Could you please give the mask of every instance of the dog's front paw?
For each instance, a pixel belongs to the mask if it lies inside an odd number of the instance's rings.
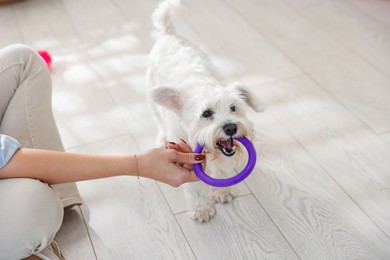
[[[189,215],[190,213],[191,218],[197,221],[202,222],[206,222],[210,220],[215,214],[215,209],[214,205],[207,205],[207,206],[190,210]]]
[[[230,190],[231,189],[214,189],[210,192],[210,196],[213,201],[217,203],[229,203],[233,201],[234,196]]]

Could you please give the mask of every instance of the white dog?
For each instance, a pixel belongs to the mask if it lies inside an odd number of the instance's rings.
[[[180,1],[169,0],[160,3],[152,16],[154,24],[161,32],[161,36],[155,44],[150,54],[146,82],[150,89],[151,108],[155,115],[160,127],[159,140],[159,146],[165,147],[168,140],[188,140],[193,148],[198,142],[205,147],[207,162],[206,170],[207,174],[215,178],[225,178],[236,174],[237,169],[241,170],[247,162],[245,150],[233,137],[247,136],[249,139],[253,139],[253,131],[251,122],[247,118],[244,111],[246,103],[257,112],[262,111],[263,107],[250,90],[238,83],[227,86],[223,85],[215,69],[205,54],[187,39],[177,35],[171,22],[171,11],[178,6]],[[207,221],[215,214],[215,202],[230,202],[233,197],[229,188],[212,188],[201,182],[186,184],[186,189],[191,208],[190,214],[195,219],[202,222]]]

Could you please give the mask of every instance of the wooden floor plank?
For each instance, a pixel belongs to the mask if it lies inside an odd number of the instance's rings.
[[[383,24],[379,21],[362,11],[349,2],[343,1],[329,1],[321,4],[298,9],[299,13],[306,17],[339,41],[346,47],[350,49],[370,63],[377,69],[386,75],[390,79],[390,27]]]
[[[287,3],[291,6],[297,8],[305,7],[307,6],[311,6],[323,3],[329,1],[339,1],[337,0],[282,0]]]
[[[60,229],[56,235],[55,239],[58,243],[66,259],[71,260],[83,259],[88,260],[96,260],[94,252],[83,217],[78,205],[71,210],[65,213],[63,223]]]
[[[125,123],[125,119],[122,116],[120,108],[115,106],[115,103],[104,81],[102,81],[100,75],[91,68],[90,58],[86,57],[83,61],[78,60],[72,61],[61,61],[61,68],[57,66],[56,71],[53,75],[53,87],[54,91],[53,98],[53,111],[56,119],[58,127],[66,149],[85,144],[91,143],[126,134],[131,134]],[[66,54],[64,55],[55,55],[55,59],[66,59],[70,55]],[[80,60],[83,55],[80,52]]]
[[[257,174],[251,174],[246,182],[253,193],[276,225],[301,259],[387,259],[390,255],[390,249],[386,246],[390,243],[389,239],[377,225],[361,209],[329,175],[327,171],[306,151],[296,139],[292,136],[271,116],[277,108],[288,117],[292,113],[294,100],[279,100],[277,95],[272,95],[274,88],[278,88],[278,84],[269,84],[269,88],[261,87],[255,93],[268,93],[264,100],[269,107],[267,111],[255,121],[255,129],[257,129],[257,138],[255,142],[255,146],[258,152],[258,164],[256,168]],[[300,122],[294,117],[286,129],[293,127],[300,129],[306,129],[306,124],[319,124],[303,117],[304,123]],[[328,141],[314,138],[308,135],[306,141],[318,149],[325,146]],[[306,104],[316,104],[317,100],[313,100],[308,96],[302,95],[296,98]],[[364,190],[360,195],[362,201],[368,197],[368,191]],[[344,161],[336,159],[328,164],[342,163]],[[313,116],[319,113],[313,112]],[[389,213],[387,209],[382,210]],[[332,149],[327,152],[332,153]]]
[[[34,48],[39,49],[54,50],[64,52],[80,44],[79,36],[75,33],[74,26],[63,9],[60,1],[53,1],[38,0],[34,1],[23,1],[18,4],[17,9],[15,5],[14,14],[16,23],[17,23],[24,42]]]
[[[151,16],[160,1],[158,0],[134,0],[130,1],[124,0],[114,0],[115,3],[121,11],[127,22],[134,25],[134,28],[144,44],[146,48],[148,54],[157,38],[158,34],[156,29],[152,23],[152,19]]]
[[[307,77],[294,79],[276,84],[272,84],[262,87],[263,94],[267,96],[266,100],[269,100],[270,111],[281,123],[305,148],[339,185],[378,226],[390,237],[390,212],[387,207],[390,203],[390,176],[387,171],[390,167],[390,147],[379,137],[336,102],[316,84]]]
[[[368,1],[362,0],[348,0],[350,3],[355,5],[368,14],[387,25],[389,28],[390,26],[390,15],[389,17],[390,9],[390,2],[386,0],[372,0]]]
[[[385,133],[380,136],[383,138],[389,145],[390,143],[390,133]]]
[[[0,38],[0,48],[13,43],[20,43],[24,42],[19,32],[19,30],[18,26],[14,21],[13,7],[14,5],[9,4],[4,6],[3,7],[2,9],[0,5],[0,31],[2,36]]]
[[[124,30],[125,30],[132,26],[126,22],[121,11],[112,1],[106,0],[92,1],[94,0],[85,0],[81,1],[73,0],[63,0],[62,3],[64,11],[72,22],[77,33],[81,39],[83,44],[89,48],[95,44],[100,45],[104,42],[115,39],[119,36],[123,36]],[[115,44],[107,47],[116,48]]]
[[[377,133],[382,133],[390,130],[390,79],[385,76],[361,58],[324,32],[310,21],[306,20],[289,6],[279,1],[253,0],[237,1],[226,0],[245,19],[254,26],[288,56],[318,83],[333,95],[358,117],[373,129]]]
[[[188,218],[187,214],[183,213],[176,216],[198,260],[209,259],[299,259],[280,233],[272,223],[264,211],[256,201],[252,195],[237,198],[232,204],[218,205],[217,209],[218,213],[214,218],[213,221],[206,224],[195,222]]]
[[[184,2],[181,12],[186,21],[189,25],[199,36],[202,44],[211,49],[212,54],[223,59],[224,63],[230,64],[230,69],[226,74],[231,76],[233,75],[249,85],[254,85],[303,74],[290,60],[290,59],[271,44],[266,38],[253,28],[247,25],[247,23],[228,6],[216,0],[207,1],[207,6],[199,1],[192,1]],[[186,31],[181,34],[191,39],[191,37],[186,35]],[[203,19],[198,19],[201,13]]]
[[[86,182],[79,185],[81,194],[86,202],[82,212],[87,214],[87,220],[89,231],[98,259],[127,259],[130,257],[136,259],[194,259],[191,250],[173,217],[171,212],[154,182],[149,180],[141,180],[142,188],[135,178],[131,179],[127,178],[114,178],[105,180]]]
[[[189,205],[185,197],[185,185],[183,185],[177,188],[174,188],[166,184],[160,183],[159,184],[160,188],[162,191],[169,205],[172,210],[173,214],[176,214],[181,213],[190,209]],[[232,189],[232,193],[235,197],[239,197],[244,196],[250,194],[250,192],[246,185],[244,183],[240,183],[238,184],[233,186]]]

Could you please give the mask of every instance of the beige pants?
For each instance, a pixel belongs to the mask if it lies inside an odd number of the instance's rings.
[[[0,133],[11,136],[18,140],[23,147],[29,147],[62,151],[64,150],[54,119],[51,106],[51,83],[50,74],[44,61],[29,47],[22,45],[13,45],[0,49]],[[36,180],[19,178],[13,179],[0,179],[0,259],[10,260],[23,258],[42,250],[52,241],[62,222],[64,207],[69,207],[81,203],[77,187],[74,183],[55,185],[51,188],[46,184]]]

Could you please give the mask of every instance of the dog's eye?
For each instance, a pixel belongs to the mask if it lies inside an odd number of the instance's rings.
[[[236,110],[236,107],[233,105],[230,106],[230,111],[233,112],[237,111]]]
[[[213,116],[214,112],[211,110],[205,110],[202,114],[202,115],[204,118],[208,118],[212,116]]]

